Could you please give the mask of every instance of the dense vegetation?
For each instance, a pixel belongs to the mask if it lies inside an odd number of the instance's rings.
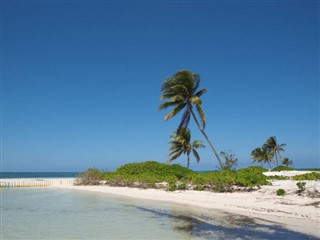
[[[296,181],[305,180],[319,180],[320,178],[320,172],[310,172],[312,173],[308,173],[300,175],[298,175],[291,178],[294,180],[298,180]]]
[[[292,177],[284,176],[270,176],[266,177],[269,179],[278,180],[294,180],[298,181],[305,180],[319,180],[320,178],[320,172],[318,171],[319,172],[314,172],[298,175]]]
[[[272,171],[292,171],[295,169],[290,167],[284,166],[279,166],[274,168],[273,167]]]
[[[205,190],[217,191],[221,192],[228,191],[233,191],[242,187],[247,188],[257,187],[263,185],[268,185],[267,177],[261,173],[267,170],[258,166],[240,169],[236,171],[229,170],[203,173],[193,171],[177,164],[170,165],[152,161],[147,162],[125,164],[113,172],[100,172],[96,169],[90,169],[80,175],[78,180],[78,184],[85,184],[83,185],[94,184],[101,182],[113,186],[122,186],[146,188],[164,188],[168,190],[184,189]]]
[[[85,171],[86,172],[81,173],[79,177],[77,179],[76,184],[87,185],[99,185],[101,180],[103,180],[104,174],[99,169],[95,168],[90,168]]]

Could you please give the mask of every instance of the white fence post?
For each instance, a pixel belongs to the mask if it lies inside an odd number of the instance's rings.
[[[5,187],[45,187],[63,185],[73,185],[75,180],[76,179],[0,179],[0,188]]]

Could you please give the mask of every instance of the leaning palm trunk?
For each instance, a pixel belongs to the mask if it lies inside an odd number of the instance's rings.
[[[275,152],[276,162],[277,166],[279,166],[278,160],[278,156],[277,152]]]
[[[187,167],[189,170],[190,160],[190,155],[188,153],[187,158]]]
[[[191,108],[191,113],[199,129],[206,139],[214,153],[220,165],[222,171],[223,169],[224,171],[224,166],[221,160],[214,147],[212,143],[209,139],[201,126],[198,121],[192,109]]]
[[[273,169],[271,167],[271,165],[269,161],[268,160],[267,162],[269,166],[269,170]]]
[[[278,153],[279,155],[279,159],[281,165],[283,162],[283,161],[282,157],[280,153]]]

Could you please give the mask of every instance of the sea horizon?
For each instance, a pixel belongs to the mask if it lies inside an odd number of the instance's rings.
[[[0,179],[27,178],[75,178],[79,176],[81,172],[0,172]]]

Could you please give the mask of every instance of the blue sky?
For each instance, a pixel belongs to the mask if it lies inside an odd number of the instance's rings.
[[[165,122],[163,118],[167,112],[158,112],[160,88],[164,80],[179,70],[188,69],[201,75],[201,87],[206,87],[208,92],[203,98],[203,105],[207,118],[206,132],[218,151],[231,149],[239,159],[239,168],[251,165],[250,153],[253,149],[261,146],[268,137],[276,136],[279,142],[288,144],[283,155],[294,161],[294,167],[320,167],[319,144],[319,2],[315,1],[196,2],[126,1],[2,1],[2,156],[1,171],[81,171],[93,166],[113,170],[124,163],[151,160],[163,162],[167,161],[169,136],[179,123],[180,117]],[[214,170],[219,165],[208,145],[207,148],[199,151],[202,160],[198,165],[192,159],[191,168],[195,170]],[[190,123],[193,139],[204,139],[194,124]],[[182,157],[177,163],[186,165],[186,159]]]

